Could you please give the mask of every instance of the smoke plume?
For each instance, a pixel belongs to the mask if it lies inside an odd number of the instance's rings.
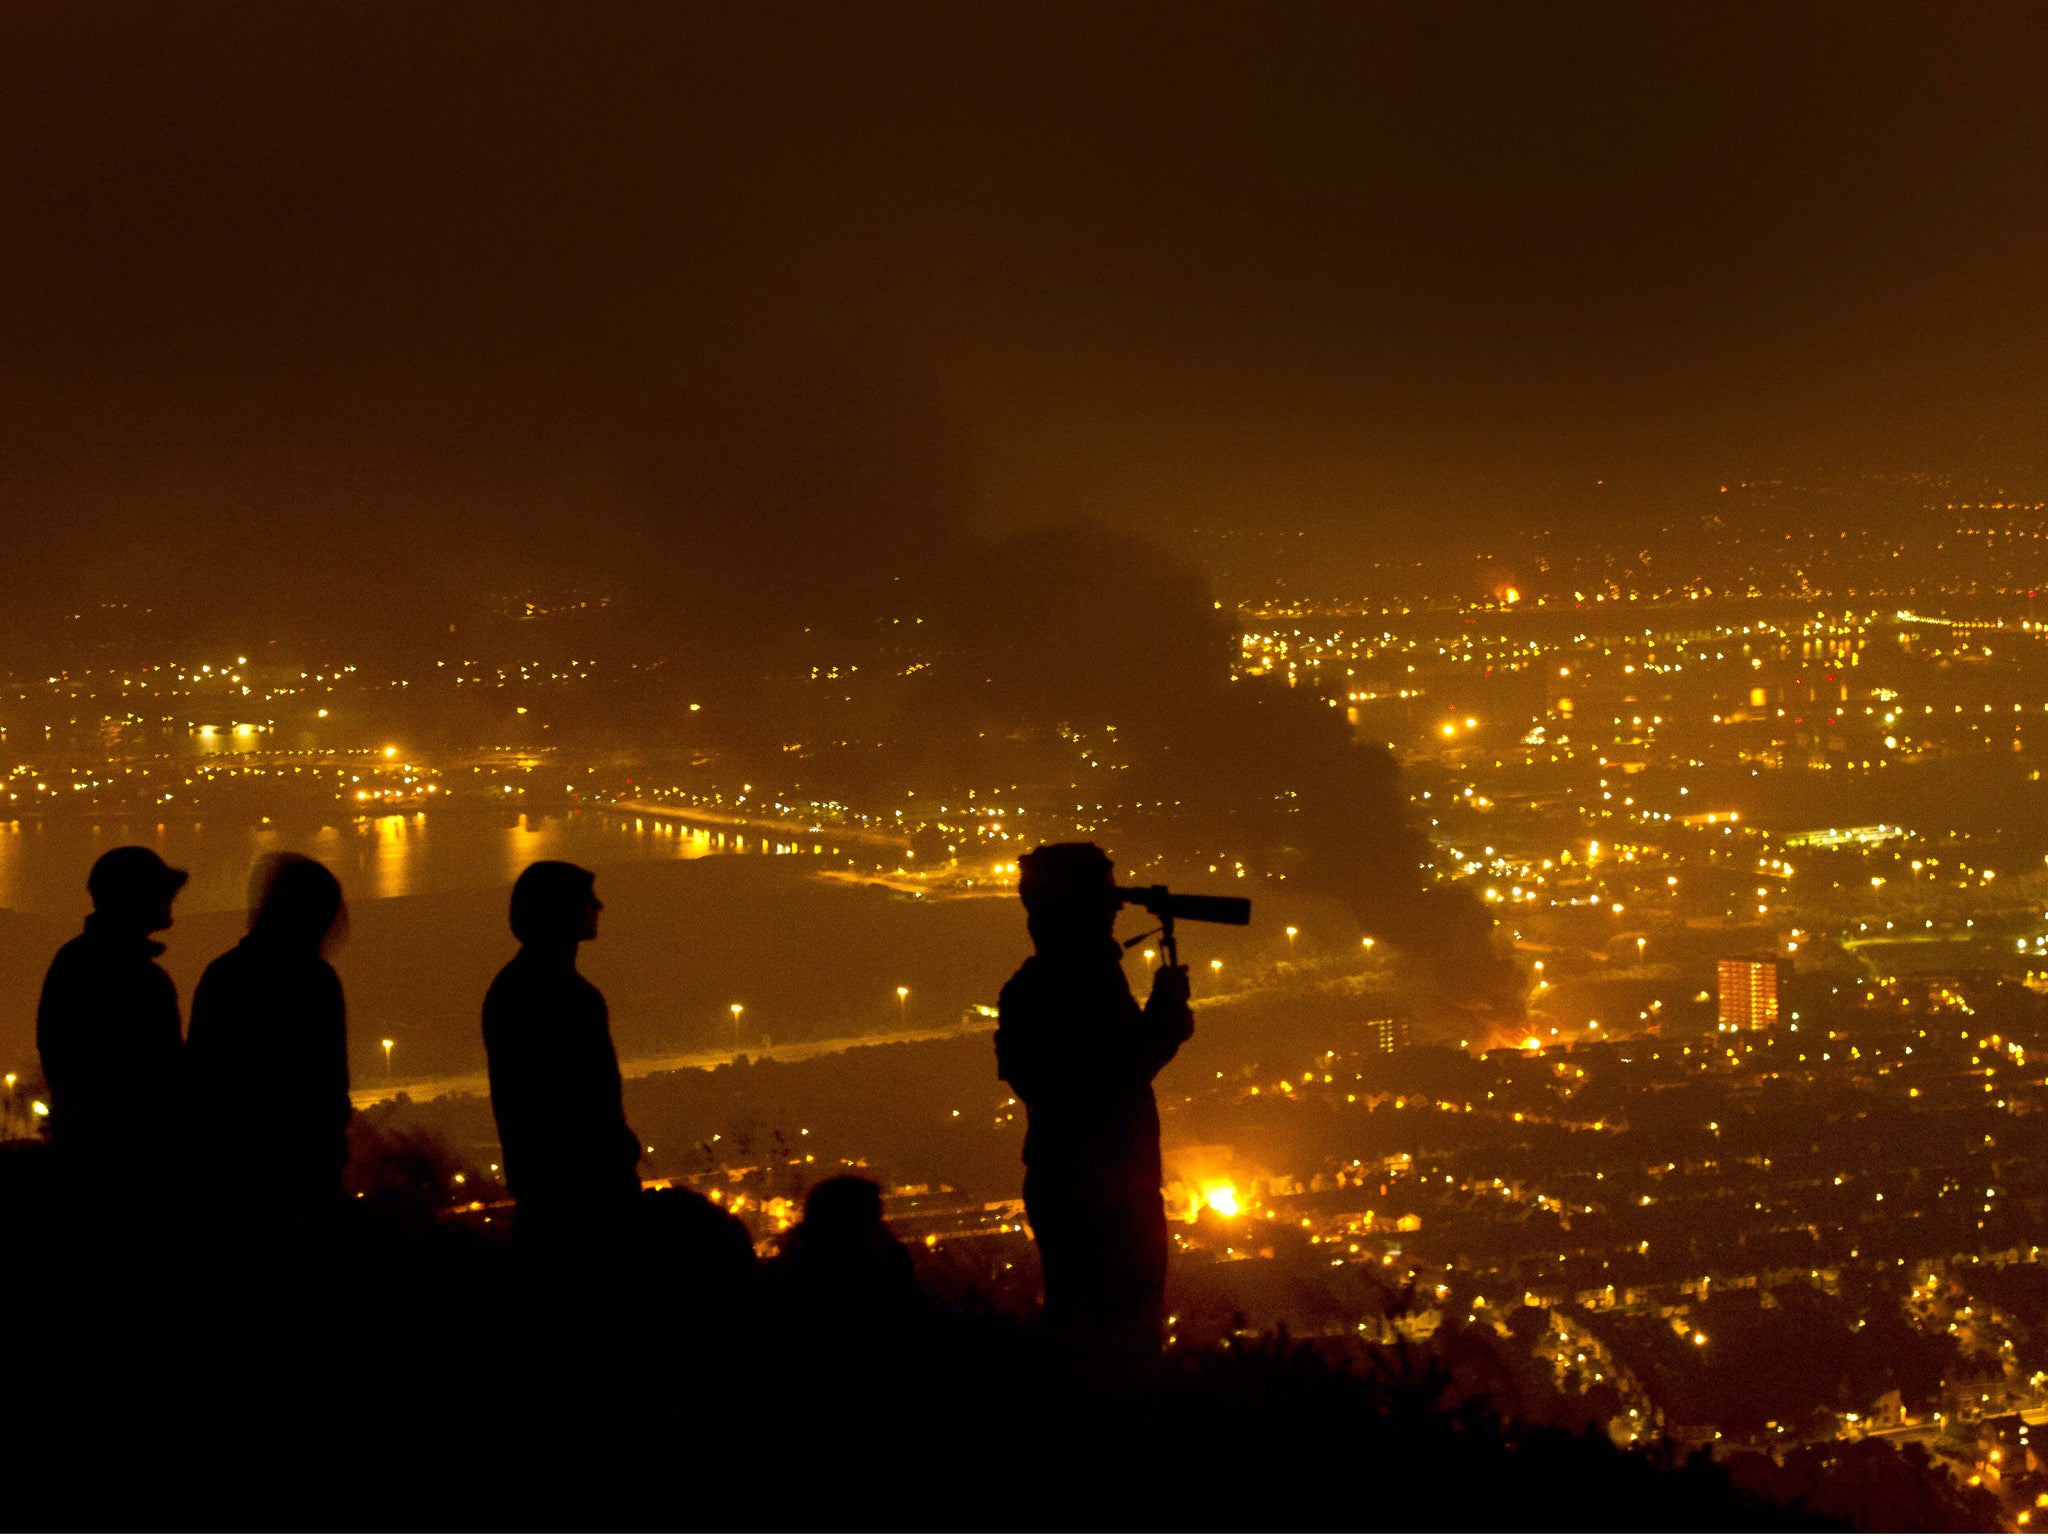
[[[1069,523],[976,545],[963,552],[981,576],[954,589],[971,594],[947,619],[955,707],[967,702],[983,718],[1069,727],[1098,748],[1118,801],[1158,804],[1186,838],[1347,906],[1364,930],[1398,948],[1447,1002],[1500,1021],[1520,1017],[1522,985],[1515,965],[1494,946],[1492,918],[1469,889],[1434,878],[1429,844],[1411,818],[1398,763],[1384,743],[1356,741],[1341,711],[1323,698],[1273,678],[1230,678],[1231,629],[1199,575],[1152,544]]]

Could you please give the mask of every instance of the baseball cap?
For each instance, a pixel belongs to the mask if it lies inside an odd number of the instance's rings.
[[[170,867],[153,849],[131,845],[109,850],[96,860],[87,878],[87,889],[96,908],[133,902],[166,898],[176,893],[189,880],[188,872]]]

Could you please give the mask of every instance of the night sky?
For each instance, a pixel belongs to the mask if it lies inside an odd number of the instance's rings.
[[[1730,475],[1908,472],[2038,478],[2044,464],[2048,12],[2032,6],[951,5],[97,4],[15,4],[0,25],[0,491],[9,542],[0,595],[18,602],[90,589],[367,612],[482,581],[647,578],[825,603],[838,583],[905,573],[941,534],[1081,515],[1168,540],[1195,526],[1302,530],[1324,568],[1430,529],[1561,526],[1600,538],[1692,502]]]

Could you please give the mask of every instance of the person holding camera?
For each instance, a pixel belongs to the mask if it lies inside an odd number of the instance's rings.
[[[1168,1240],[1161,1190],[1160,1125],[1151,1082],[1193,1032],[1187,970],[1176,964],[1156,970],[1148,1002],[1140,1009],[1123,971],[1113,923],[1122,901],[1109,857],[1093,843],[1047,844],[1020,858],[1020,890],[1035,951],[1002,989],[995,1040],[998,1072],[1027,1107],[1024,1200],[1042,1261],[1047,1315],[1057,1331],[1099,1360],[1155,1356],[1161,1347]]]

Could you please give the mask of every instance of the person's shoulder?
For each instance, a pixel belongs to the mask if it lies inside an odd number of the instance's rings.
[[[100,948],[90,931],[74,935],[59,946],[53,955],[49,969],[52,973],[87,967],[98,967],[103,962],[98,952]]]
[[[231,961],[233,950],[210,961],[202,972],[193,993],[191,1027],[195,1038],[205,1033],[219,1011],[237,989],[238,969]]]
[[[523,976],[519,961],[516,956],[499,970],[487,989],[482,1008],[484,1028],[487,1036],[506,1027],[527,1013],[532,991],[529,978]]]
[[[530,979],[523,974],[527,968],[522,965],[522,955],[516,954],[497,971],[487,991],[487,999],[517,992],[530,984]]]
[[[38,1005],[38,1030],[44,1031],[57,1026],[105,983],[105,966],[96,963],[88,935],[76,935],[59,947],[46,969]]]
[[[343,988],[339,975],[331,963],[323,956],[315,955],[307,969],[306,973],[311,991],[323,1005],[339,1005],[343,996]]]
[[[250,962],[245,945],[238,944],[216,957],[204,968],[199,985],[203,988],[216,987],[236,981],[247,971]]]
[[[1007,1020],[1021,1008],[1028,1007],[1038,990],[1037,962],[1035,957],[1026,960],[1003,985],[998,995],[998,1014]]]
[[[1003,986],[1002,993],[1006,994],[1027,992],[1041,984],[1044,977],[1044,963],[1038,956],[1034,955],[1026,958]]]

